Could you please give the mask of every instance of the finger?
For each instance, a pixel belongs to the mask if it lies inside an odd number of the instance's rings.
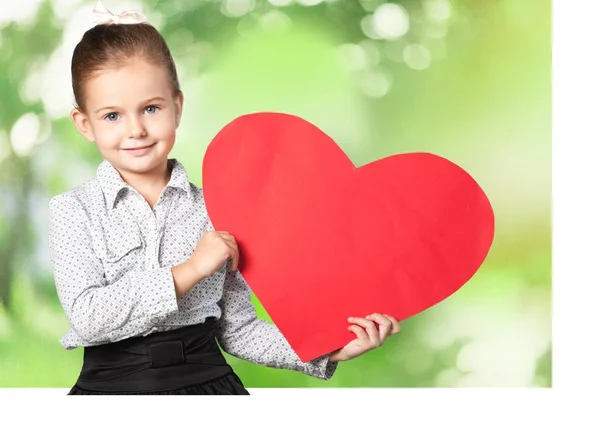
[[[231,259],[232,263],[230,268],[233,270],[237,269],[239,258],[239,254],[237,245],[235,241],[229,240],[224,237],[218,237],[217,243],[221,244],[223,248],[223,251],[227,259]]]
[[[231,260],[230,269],[235,272],[238,268],[239,258],[239,254],[237,246],[228,242],[229,249],[228,247],[228,254]]]
[[[379,339],[382,344],[393,329],[391,320],[390,320],[381,314],[376,313],[368,316],[367,315],[367,319],[374,321],[379,325],[378,329]]]
[[[365,330],[361,327],[357,325],[349,325],[348,330],[353,332],[357,337],[358,341],[362,344],[369,344],[370,340],[368,335]]]
[[[222,239],[222,240],[227,248],[232,248],[236,250],[236,251],[238,250],[238,246],[236,242],[231,240],[226,239]]]
[[[349,319],[349,322],[356,324],[365,328],[369,338],[369,343],[375,346],[379,346],[380,342],[379,336],[379,332],[374,322],[365,318],[359,318],[355,317]]]
[[[401,328],[398,321],[392,316],[385,314],[383,314],[386,318],[390,320],[392,324],[392,330],[390,334],[394,334],[398,333],[401,329]]]
[[[235,238],[234,236],[226,232],[219,232],[220,237],[221,237],[229,241],[232,241],[236,243]]]

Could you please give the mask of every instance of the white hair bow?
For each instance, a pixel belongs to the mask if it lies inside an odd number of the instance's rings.
[[[138,11],[127,11],[123,12],[118,15],[115,15],[106,9],[100,0],[98,0],[93,12],[94,18],[92,22],[92,26],[109,23],[122,24],[132,24],[146,22],[148,21],[145,15]]]

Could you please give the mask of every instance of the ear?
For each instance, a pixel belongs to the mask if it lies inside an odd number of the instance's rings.
[[[183,93],[184,92],[180,91],[179,92],[175,98],[176,116],[176,128],[178,128],[181,120],[183,105]]]
[[[88,118],[84,112],[78,108],[74,108],[71,112],[70,116],[75,126],[78,130],[84,137],[87,141],[92,142],[96,142]]]

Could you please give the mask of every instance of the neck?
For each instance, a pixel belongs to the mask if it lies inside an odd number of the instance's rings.
[[[120,172],[121,176],[125,182],[142,195],[149,205],[153,207],[156,203],[162,191],[169,182],[171,170],[168,166],[168,161],[166,160],[150,171],[145,173],[138,173]]]

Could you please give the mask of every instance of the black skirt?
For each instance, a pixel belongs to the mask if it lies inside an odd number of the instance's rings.
[[[242,382],[227,363],[217,344],[214,331],[214,318],[210,318],[204,323],[165,332],[156,333],[143,337],[133,337],[114,343],[84,348],[83,367],[75,385],[69,391],[68,395],[249,395]]]

